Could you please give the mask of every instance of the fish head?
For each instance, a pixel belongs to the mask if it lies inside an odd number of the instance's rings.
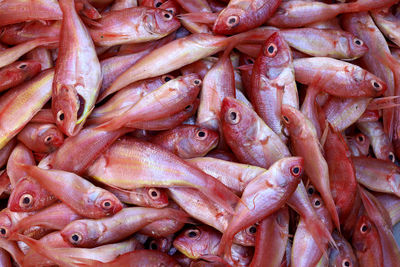
[[[338,248],[339,249],[332,248],[329,255],[329,259],[330,265],[328,266],[345,266],[358,267],[358,262],[356,257],[351,246],[345,239],[335,232],[334,231],[332,235],[335,241]]]
[[[147,204],[152,207],[158,208],[162,208],[167,206],[169,202],[168,197],[168,195],[164,189],[156,188],[152,187],[150,188],[145,188],[144,192],[145,190],[144,198]]]
[[[265,74],[268,79],[272,80],[276,78],[283,72],[284,68],[288,68],[290,66],[292,58],[290,49],[288,45],[279,32],[275,32],[266,40],[261,49],[260,53],[262,56],[257,59],[257,61],[261,60],[263,61],[261,65],[263,69],[263,74]]]
[[[376,246],[372,245],[380,241],[378,232],[375,226],[371,220],[366,215],[362,215],[358,219],[354,229],[352,240],[352,244],[354,248],[357,253],[365,253],[369,250],[374,248]]]
[[[52,101],[52,111],[57,125],[65,134],[69,136],[73,136],[77,134],[83,126],[83,121],[79,120],[84,116],[85,110],[85,101],[83,97],[78,94],[74,86],[66,85],[56,85],[57,89],[53,90]]]
[[[101,237],[102,233],[101,229],[99,228],[99,224],[93,220],[78,220],[72,222],[62,229],[60,233],[63,238],[65,242],[77,247],[92,247],[96,245],[97,240]]]
[[[9,213],[10,212],[9,209],[5,209],[0,212],[0,237],[5,238],[7,239],[10,235],[11,230],[13,226],[13,223]]]
[[[15,69],[25,74],[26,80],[30,79],[41,70],[41,66],[40,62],[33,60],[28,60],[24,61],[20,61],[17,63],[16,61]]]
[[[377,96],[383,95],[387,88],[387,85],[384,81],[373,74],[369,72],[367,72],[365,78],[366,84],[366,88],[365,90],[369,91],[371,95],[372,96],[376,97]]]
[[[49,199],[49,194],[47,190],[43,189],[37,181],[30,177],[24,177],[19,180],[16,184],[14,189],[11,194],[9,200],[9,204],[8,206],[11,211],[21,212],[24,211],[31,211],[38,210],[46,206],[51,202],[53,202],[52,199]]]
[[[371,142],[368,136],[367,136],[362,133],[358,133],[353,137],[354,139],[354,143],[355,145],[362,154],[366,156],[369,152],[369,149]]]
[[[123,206],[119,199],[113,194],[110,192],[101,188],[97,188],[96,193],[94,194],[96,197],[94,201],[94,205],[97,211],[98,209],[99,213],[99,214],[103,214],[103,216],[109,216],[114,214],[122,210]]]
[[[46,124],[42,126],[41,126],[39,130],[39,134],[41,143],[46,147],[47,152],[51,152],[55,150],[63,144],[64,140],[64,136],[63,134],[58,127],[53,124]]]
[[[144,28],[151,34],[155,34],[165,36],[178,29],[181,25],[179,20],[175,17],[173,13],[163,9],[155,8],[157,9],[148,9],[144,15],[143,20]]]
[[[184,126],[178,128],[182,129],[182,135],[179,137],[181,138],[180,145],[180,152],[181,156],[185,157],[202,156],[206,154],[211,150],[217,146],[219,138],[219,134],[215,131],[205,128],[192,125],[188,125]]]
[[[349,44],[351,52],[352,57],[354,58],[358,58],[362,56],[368,52],[368,46],[360,39],[354,36],[351,36],[349,39]]]
[[[300,182],[300,178],[302,177],[304,170],[304,161],[302,157],[289,157],[282,159],[275,164],[278,164],[278,169],[281,175],[277,175],[276,178],[276,185],[280,187],[281,189],[285,191],[290,188],[294,186],[297,187],[298,182]],[[293,181],[298,181],[297,183],[293,183]],[[292,190],[288,191],[292,192]]]
[[[249,130],[255,127],[257,120],[257,118],[254,111],[247,107],[244,103],[240,101],[230,97],[226,97],[222,102],[221,109],[221,116],[223,131],[224,133],[229,131],[230,135],[235,135],[243,138],[243,134],[251,133],[253,132]]]
[[[213,254],[216,250],[220,241],[221,234],[216,231],[210,227],[202,226],[200,227],[192,226],[185,229],[175,238],[173,243],[174,247],[178,249],[183,254],[190,258],[196,259],[204,255],[208,255]]]
[[[218,34],[229,35],[241,32],[247,28],[246,23],[249,18],[247,17],[249,16],[246,11],[239,7],[229,7],[222,10],[218,16],[213,26],[213,33]]]
[[[282,117],[282,121],[285,127],[293,138],[296,138],[296,136],[301,136],[301,135],[303,131],[303,127],[304,127],[308,126],[303,124],[310,123],[307,119],[305,123],[304,117],[300,111],[288,105],[283,104],[281,110]]]
[[[195,89],[200,90],[200,87],[202,83],[202,80],[201,80],[199,75],[194,73],[192,73],[176,78],[178,79],[186,85],[189,89],[190,90]]]

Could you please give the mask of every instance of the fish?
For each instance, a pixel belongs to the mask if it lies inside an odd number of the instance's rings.
[[[252,267],[260,266],[262,265],[268,267],[280,266],[283,259],[285,253],[289,235],[289,211],[287,207],[284,207],[272,215],[266,218],[260,222],[257,228],[255,250],[253,258],[249,266]],[[268,263],[269,264],[265,264],[265,260],[266,258],[270,259]]]
[[[198,189],[205,194],[212,200],[226,208],[229,212],[233,212],[232,206],[237,204],[238,197],[219,181],[196,168],[191,166],[174,154],[156,145],[147,142],[131,139],[120,140],[116,142],[107,150],[89,167],[87,175],[100,182],[126,189],[138,188],[147,186],[168,187],[174,186],[185,187],[193,187]],[[154,166],[154,162],[157,162],[157,167]],[[131,175],[127,176],[128,172]]]
[[[216,34],[220,34],[231,35],[237,33],[244,32],[251,29],[262,25],[273,15],[280,5],[282,1],[280,0],[273,0],[268,2],[260,0],[232,0],[234,1],[229,1],[229,3],[219,14],[213,26],[213,32]]]
[[[266,172],[250,182],[246,187],[242,195],[241,200],[236,207],[235,211],[235,215],[230,221],[227,228],[222,237],[218,251],[218,255],[224,255],[231,259],[231,248],[234,235],[238,232],[269,216],[278,210],[294,192],[298,184],[303,173],[303,168],[304,160],[300,157],[287,157],[275,162]]]
[[[99,46],[110,46],[134,43],[139,43],[157,40],[162,38],[177,30],[180,26],[179,20],[172,14],[165,10],[156,8],[152,8],[140,6],[121,10],[113,10],[103,15],[100,19],[96,20],[96,24],[89,25],[88,29],[94,43]]]
[[[152,208],[132,207],[123,209],[112,217],[95,220],[86,219],[76,220],[67,225],[61,230],[61,234],[66,241],[77,247],[93,247],[122,240],[131,235],[150,223],[160,219],[173,219],[184,222],[187,221],[187,216],[185,212],[169,208],[158,209]],[[103,229],[108,229],[104,233]],[[122,220],[125,223],[121,223]]]
[[[29,20],[62,20],[62,13],[58,4],[57,0],[31,0],[27,1],[23,0],[5,0],[0,3],[0,15],[2,19],[0,26],[2,26],[22,22]]]
[[[225,139],[229,147],[231,148],[235,155],[241,162],[265,168],[269,168],[273,163],[282,158],[290,156],[290,152],[280,137],[269,127],[265,123],[256,113],[256,112],[241,102],[233,98],[226,97],[223,101],[221,111],[223,121],[222,122],[222,128]]]
[[[47,70],[42,72],[37,76],[31,80],[13,89],[8,91],[0,97],[0,149],[4,147],[13,137],[17,135],[36,113],[39,112],[51,97],[51,87],[54,75],[54,70]],[[10,124],[10,120],[15,123]],[[29,98],[29,102],[25,100]]]
[[[304,158],[304,168],[305,172],[312,183],[321,195],[336,227],[340,229],[339,217],[335,205],[330,188],[329,179],[329,171],[327,162],[322,154],[320,144],[317,138],[315,129],[311,122],[299,111],[287,105],[282,105],[282,117],[284,124],[288,130],[293,151],[295,155],[300,156]]]
[[[281,107],[284,98],[291,103],[296,108],[298,108],[298,96],[295,81],[294,70],[289,46],[284,40],[279,33],[274,33],[264,42],[259,54],[255,61],[252,71],[251,82],[251,86],[248,92],[249,98],[257,113],[265,122],[282,140],[287,140],[283,133],[283,125],[281,121]],[[296,72],[296,80],[298,74]]]
[[[76,174],[58,170],[50,170],[42,169],[36,166],[22,165],[22,169],[26,171],[28,176],[33,178],[40,183],[40,185],[52,193],[75,211],[79,215],[89,218],[99,218],[112,215],[118,212],[122,209],[122,205],[118,198],[108,191],[94,185]]]
[[[93,42],[86,28],[76,12],[73,0],[61,0],[60,5],[63,12],[63,20],[61,30],[59,52],[55,70],[52,92],[52,109],[57,125],[66,135],[71,136],[76,135],[82,128],[85,121],[93,109],[100,89],[102,78],[101,67],[94,46]]]

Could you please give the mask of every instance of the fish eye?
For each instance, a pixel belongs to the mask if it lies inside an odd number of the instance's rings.
[[[44,144],[49,144],[51,142],[52,138],[52,136],[47,136],[44,141],[46,143]]]
[[[238,25],[239,23],[239,17],[235,15],[231,16],[229,16],[227,20],[227,25],[230,27],[234,27]]]
[[[380,83],[375,80],[371,80],[371,83],[375,90],[378,91],[382,90],[382,87]]]
[[[266,47],[266,51],[265,51],[267,56],[269,57],[273,57],[277,54],[278,50],[276,45],[272,43],[270,44]]]
[[[193,83],[195,86],[199,86],[201,84],[201,80],[199,79],[195,79],[193,82]]]
[[[6,237],[7,237],[8,232],[7,229],[2,227],[1,229],[0,227],[0,232],[1,236]]]
[[[163,12],[163,16],[164,20],[168,21],[172,19],[173,17],[173,15],[169,12]]]
[[[364,234],[368,232],[369,232],[370,228],[366,223],[363,223],[360,228],[361,233]]]
[[[164,75],[162,78],[163,81],[166,82],[167,82],[173,79],[174,78],[170,75]]]
[[[295,166],[291,167],[290,171],[293,176],[297,177],[301,175],[302,170],[301,166]]]
[[[310,196],[314,194],[315,192],[315,188],[314,187],[310,185],[307,189],[308,195],[310,195]]]
[[[353,41],[356,45],[360,46],[363,45],[363,41],[357,38],[353,39]]]
[[[59,110],[57,114],[57,120],[59,121],[63,121],[65,118],[64,112],[61,110]]]
[[[21,69],[25,69],[27,66],[27,64],[23,63],[16,68]]]
[[[251,235],[252,235],[256,234],[257,230],[257,227],[254,225],[251,226],[246,229],[246,231],[247,233]]]
[[[112,204],[110,200],[104,200],[101,204],[102,208],[107,210],[111,208],[112,206]]]
[[[158,248],[158,246],[154,240],[152,241],[151,242],[149,246],[150,249],[153,250],[157,250]]]
[[[251,58],[246,58],[245,61],[247,64],[254,64],[254,60]]]
[[[174,8],[169,8],[165,9],[165,10],[173,15],[177,12],[176,11]]]
[[[79,233],[73,233],[70,237],[69,241],[70,241],[71,244],[78,245],[82,240],[83,239],[81,234]]]
[[[19,202],[19,206],[23,208],[26,208],[32,205],[33,199],[32,195],[28,194],[23,194],[25,195],[22,195]]]
[[[207,137],[207,133],[203,130],[198,130],[197,134],[195,135],[199,138],[197,139],[203,140]]]
[[[226,121],[230,123],[231,124],[235,125],[235,124],[239,123],[240,119],[240,117],[238,113],[235,109],[231,109],[227,111]]]
[[[283,115],[282,117],[286,124],[289,124],[290,122],[289,118],[287,116]]]
[[[200,234],[200,231],[197,229],[191,229],[189,230],[185,233],[187,237],[192,238],[198,238]]]
[[[390,161],[394,163],[395,161],[395,157],[393,153],[394,152],[389,152],[389,156],[388,157]]]
[[[321,201],[318,199],[316,199],[313,203],[313,204],[315,208],[319,208],[321,205]]]
[[[156,1],[154,5],[155,5],[156,8],[159,8],[163,3],[160,1]]]
[[[365,138],[365,137],[361,134],[357,136],[357,141],[362,144],[363,142],[364,144]]]
[[[184,108],[184,109],[188,111],[192,109],[193,106],[191,105],[189,105]]]
[[[348,259],[344,259],[342,262],[342,267],[350,267],[351,265],[350,261]]]
[[[149,196],[153,199],[154,199],[154,200],[159,198],[160,196],[160,194],[159,190],[154,188],[150,188],[148,191]]]

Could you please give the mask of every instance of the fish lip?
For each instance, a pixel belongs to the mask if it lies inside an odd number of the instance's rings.
[[[144,29],[152,35],[156,35],[160,34],[160,33],[156,31],[157,26],[156,19],[153,14],[147,13],[144,16],[143,21],[144,25]]]

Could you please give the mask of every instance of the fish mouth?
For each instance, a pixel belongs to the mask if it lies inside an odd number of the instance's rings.
[[[146,31],[153,35],[157,35],[160,33],[156,30],[157,26],[156,28],[157,25],[155,17],[151,14],[145,14],[143,20],[143,25]]]

